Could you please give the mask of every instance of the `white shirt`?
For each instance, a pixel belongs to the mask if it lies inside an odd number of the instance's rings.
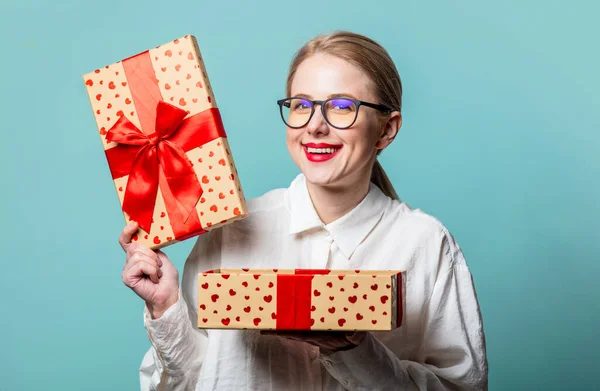
[[[311,390],[487,390],[487,359],[482,321],[471,275],[459,246],[443,224],[429,215],[402,202],[390,199],[373,183],[366,197],[350,213],[324,226],[314,209],[303,175],[299,175],[288,189],[276,189],[248,202],[250,217],[200,236],[185,264],[179,301],[156,320],[151,319],[148,310],[144,309],[144,321],[152,346],[145,356],[140,368],[141,390],[255,390],[266,391]],[[371,332],[360,346],[326,356],[320,355],[319,349],[308,344],[274,336],[262,336],[258,330],[205,330],[197,328],[197,273],[218,267],[229,268],[383,269],[406,271],[406,308],[405,325],[390,332]]]

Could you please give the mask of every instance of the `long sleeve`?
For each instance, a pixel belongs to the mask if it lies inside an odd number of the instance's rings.
[[[424,325],[423,342],[418,362],[399,359],[396,355],[374,336],[369,334],[362,344],[350,350],[342,351],[320,358],[331,375],[349,390],[487,390],[487,364],[485,342],[481,317],[472,277],[460,250],[444,252],[454,257],[447,271],[441,273],[437,279],[423,318]]]
[[[211,232],[198,237],[196,243],[185,264],[178,301],[172,306],[158,319],[152,319],[146,306],[144,310],[144,323],[152,346],[145,355],[140,366],[140,385],[142,391],[151,390],[194,390],[196,385],[205,354],[208,339],[206,331],[197,328],[197,272],[219,267],[219,255],[220,235]]]

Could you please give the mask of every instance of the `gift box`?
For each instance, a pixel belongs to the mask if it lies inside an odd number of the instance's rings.
[[[245,199],[220,115],[195,37],[189,35],[88,73],[83,77],[110,170],[126,221],[138,221],[140,229],[133,239],[153,249],[157,249],[200,234],[245,217],[248,213]]]
[[[405,281],[402,271],[337,270],[219,269],[198,274],[198,328],[219,329],[309,330],[333,330],[388,331],[403,325],[405,302],[404,303]]]

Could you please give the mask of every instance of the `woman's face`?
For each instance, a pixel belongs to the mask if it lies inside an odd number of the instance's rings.
[[[321,106],[317,105],[313,116],[307,125],[299,129],[287,128],[286,142],[291,157],[310,183],[322,186],[345,187],[360,183],[366,178],[370,178],[372,165],[376,156],[378,141],[381,135],[380,123],[377,110],[361,106],[356,121],[349,129],[337,129],[329,126],[322,116]],[[356,99],[373,103],[379,103],[371,90],[367,76],[357,67],[339,58],[324,54],[316,54],[303,61],[298,68],[291,85],[291,97],[302,97],[313,100],[322,100],[341,95]],[[328,153],[319,153],[321,148],[329,148]]]

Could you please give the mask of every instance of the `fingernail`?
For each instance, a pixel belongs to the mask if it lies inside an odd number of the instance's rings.
[[[158,271],[158,277],[161,278],[163,274],[162,270],[160,268]]]

